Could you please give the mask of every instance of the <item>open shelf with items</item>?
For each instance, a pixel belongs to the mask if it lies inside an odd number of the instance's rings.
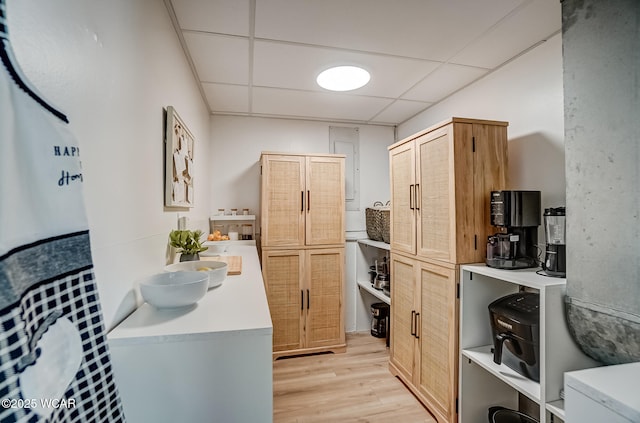
[[[214,233],[218,224],[222,227],[219,229],[223,235],[228,235],[229,229],[229,225],[233,224],[237,226],[238,236],[238,240],[255,240],[255,225],[256,215],[211,215],[209,219],[210,225],[210,233]],[[244,228],[250,228],[247,230]]]
[[[372,285],[369,275],[369,267],[374,264],[375,260],[381,262],[385,256],[389,262],[390,245],[386,243],[369,239],[360,239],[358,242],[360,248],[361,256],[364,259],[356,269],[358,286],[381,301],[390,304],[391,300],[389,295],[385,294],[382,290],[375,289]]]
[[[356,285],[360,293],[356,302],[356,331],[362,331],[369,330],[371,326],[371,304],[378,302],[383,302],[390,305],[392,299],[381,290],[375,289],[372,285],[369,274],[369,267],[374,264],[375,260],[381,262],[385,256],[389,262],[390,254],[390,245],[384,242],[376,241],[367,238],[357,240],[356,253]]]
[[[517,410],[520,395],[524,395],[539,406],[539,416],[533,416],[542,423],[563,421],[564,409],[561,394],[564,372],[574,370],[593,367],[597,364],[581,352],[570,336],[564,316],[565,279],[547,277],[536,274],[536,269],[512,270],[495,269],[482,265],[465,265],[461,267],[460,284],[460,324],[459,423],[470,423],[486,420],[488,408],[492,406],[502,406]],[[536,292],[540,295],[539,318],[540,340],[540,383],[536,382],[519,374],[503,364],[499,365],[493,362],[493,345],[488,306],[494,300],[521,290]]]
[[[360,289],[364,290],[379,300],[389,305],[391,304],[391,300],[390,296],[386,295],[383,291],[375,289],[368,280],[366,281],[358,280],[357,283]]]

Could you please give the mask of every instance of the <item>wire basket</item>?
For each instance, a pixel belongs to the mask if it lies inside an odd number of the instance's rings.
[[[385,206],[381,201],[376,201],[372,207],[366,208],[365,213],[366,229],[368,237],[372,240],[377,241],[381,241],[386,243],[390,243],[390,201]]]

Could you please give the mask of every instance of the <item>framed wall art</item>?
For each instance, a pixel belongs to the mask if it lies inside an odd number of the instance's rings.
[[[194,137],[172,106],[167,106],[165,137],[165,207],[194,207]]]

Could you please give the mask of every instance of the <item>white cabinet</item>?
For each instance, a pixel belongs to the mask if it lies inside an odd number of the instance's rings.
[[[565,279],[545,277],[537,274],[535,269],[511,271],[490,268],[483,265],[465,265],[461,267],[460,284],[460,322],[459,423],[473,423],[487,420],[488,407],[498,405],[518,410],[518,395],[524,395],[539,406],[541,423],[564,420],[564,406],[561,396],[564,372],[593,367],[598,364],[581,352],[570,336],[564,315]],[[535,382],[520,375],[503,364],[499,366],[493,362],[492,341],[488,305],[496,299],[519,291],[521,287],[540,293],[540,382]]]
[[[625,423],[640,422],[640,362],[608,366],[565,373],[565,389],[566,423],[590,422]]]
[[[122,400],[125,415],[129,423],[166,422],[273,422],[272,336],[273,329],[255,246],[231,244],[227,253],[231,256],[242,256],[242,270],[240,275],[229,275],[220,286],[210,290],[196,305],[182,308],[158,310],[145,303],[110,332],[108,338],[115,378]]]

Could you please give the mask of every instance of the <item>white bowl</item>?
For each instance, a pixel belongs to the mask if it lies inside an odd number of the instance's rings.
[[[166,266],[164,270],[168,272],[195,271],[201,272],[207,274],[209,278],[209,288],[217,287],[223,282],[227,275],[228,267],[227,263],[209,260],[197,261],[188,261],[171,264]]]
[[[208,288],[209,278],[207,273],[194,271],[185,271],[183,272],[167,272],[152,275],[139,281],[140,291],[145,301],[158,308],[171,308],[182,307],[194,304],[206,294]]]
[[[221,254],[227,251],[228,247],[228,243],[224,241],[206,241],[203,245],[209,248],[208,249],[198,254],[201,256],[216,256]]]

